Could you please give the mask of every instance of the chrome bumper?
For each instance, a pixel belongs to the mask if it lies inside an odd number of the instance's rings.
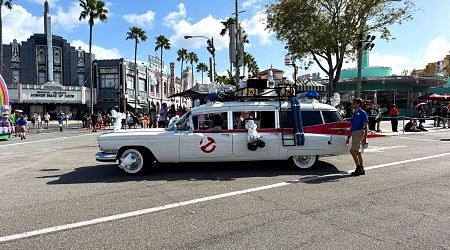
[[[116,158],[117,154],[107,154],[103,152],[97,152],[95,156],[97,161],[104,162],[115,162],[116,160]]]

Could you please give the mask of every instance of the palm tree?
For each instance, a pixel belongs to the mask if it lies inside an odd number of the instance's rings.
[[[258,75],[260,73],[259,71],[259,67],[253,57],[252,60],[249,61],[247,65],[248,65],[248,72],[249,72],[254,76]]]
[[[3,31],[2,23],[2,19],[1,6],[4,1],[4,5],[7,9],[11,10],[13,6],[12,1],[14,0],[0,0],[0,75],[2,75],[3,66],[2,68],[3,62],[3,43],[2,36],[3,34],[2,29]],[[10,104],[5,104],[8,105]]]
[[[182,79],[182,75],[184,62],[187,58],[188,54],[188,51],[184,48],[182,48],[178,50],[177,53],[178,56],[177,61],[181,61],[181,66],[180,79]],[[184,90],[186,90],[186,84],[184,84],[183,89]]]
[[[92,29],[94,24],[94,20],[97,19],[105,23],[108,19],[107,15],[108,11],[105,7],[105,2],[98,0],[79,0],[82,10],[79,17],[79,21],[88,18],[89,30],[89,39],[90,71],[90,86],[91,90],[90,111],[92,115],[94,111],[93,107],[94,103],[94,97],[93,85],[92,74],[92,56],[91,52],[92,46]]]
[[[248,62],[250,62],[251,61],[253,57],[250,53],[246,52],[244,52],[244,56],[243,69],[243,73],[245,76],[245,69],[248,64]]]
[[[161,103],[162,105],[163,91],[164,86],[163,83],[163,49],[168,50],[170,50],[171,46],[169,39],[168,39],[163,35],[158,35],[160,36],[156,37],[156,42],[155,51],[161,50],[160,51],[161,70],[160,80],[161,92]]]
[[[202,81],[201,81],[203,85],[203,74],[204,72],[209,70],[208,66],[204,63],[202,62],[200,63],[196,66],[196,68],[197,72],[201,72],[202,76]]]
[[[137,61],[137,47],[140,41],[141,41],[145,42],[147,39],[146,32],[140,28],[133,26],[135,27],[129,27],[130,31],[126,33],[127,35],[126,40],[130,39],[134,39],[135,41],[134,59],[135,73],[135,86],[134,84],[135,92],[135,99],[134,97],[135,103],[135,110],[137,106],[137,98],[138,94],[137,93],[138,87],[138,83],[137,64],[136,59]]]
[[[223,24],[224,28],[221,30],[220,35],[223,36],[227,33],[231,25],[236,23],[236,19],[232,17],[230,17],[225,20],[226,21],[220,22]]]
[[[197,54],[194,52],[189,52],[188,54],[187,61],[189,61],[191,65],[192,77],[192,84],[194,84],[194,80],[193,71],[194,70],[193,63],[198,63],[199,60]]]

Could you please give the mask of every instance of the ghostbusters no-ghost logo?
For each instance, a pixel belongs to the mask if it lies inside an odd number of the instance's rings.
[[[202,152],[207,153],[212,153],[216,148],[216,144],[214,139],[210,137],[204,136],[206,137],[203,137],[198,146]]]

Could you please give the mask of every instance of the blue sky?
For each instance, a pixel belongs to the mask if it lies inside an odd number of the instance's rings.
[[[195,35],[213,37],[216,49],[216,72],[223,75],[229,67],[228,45],[229,41],[228,35],[221,37],[219,33],[223,26],[220,22],[235,15],[235,0],[184,0],[180,1],[168,0],[131,0],[125,1],[111,0],[105,2],[109,11],[109,20],[104,23],[97,21],[93,29],[93,51],[98,59],[125,58],[134,61],[134,42],[126,39],[126,34],[131,26],[137,26],[145,30],[148,37],[147,41],[138,45],[138,61],[147,61],[147,55],[155,55],[155,37],[163,35],[170,39],[172,46],[171,51],[164,51],[164,60],[167,64],[172,61],[176,62],[175,74],[179,77],[180,65],[176,60],[176,51],[181,48],[196,52],[200,61],[208,64],[209,54],[206,49],[206,39],[201,38],[185,40],[183,35]],[[416,5],[423,10],[416,13],[414,20],[390,27],[395,40],[390,41],[375,40],[376,44],[370,55],[370,66],[392,66],[394,74],[400,74],[404,70],[423,69],[427,63],[442,60],[450,51],[450,32],[447,26],[450,22],[449,7],[450,0],[415,0]],[[239,20],[249,36],[250,43],[244,49],[253,55],[261,70],[267,69],[272,66],[286,71],[286,76],[290,76],[293,68],[284,66],[284,44],[278,41],[265,28],[263,9],[270,0],[239,0],[239,11],[246,11],[239,14]],[[15,0],[12,12],[3,8],[3,43],[8,44],[14,39],[24,41],[35,33],[43,33],[43,0]],[[78,21],[81,9],[77,0],[48,0],[52,17],[53,34],[63,37],[76,48],[80,46],[88,52],[89,32],[87,20]],[[299,74],[321,72],[315,63],[308,71],[300,71]],[[343,68],[353,68],[357,63],[349,61]],[[196,80],[201,78],[200,73],[196,73]]]

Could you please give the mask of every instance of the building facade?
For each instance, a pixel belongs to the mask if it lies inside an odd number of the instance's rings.
[[[149,56],[149,62],[136,65],[132,62],[123,58],[119,59],[94,60],[93,67],[94,85],[96,89],[96,96],[97,98],[95,108],[101,110],[108,111],[112,109],[116,109],[120,112],[132,111],[148,113],[151,106],[160,107],[162,103],[166,103],[170,105],[176,102],[168,96],[181,91],[181,83],[180,79],[175,77],[175,63],[171,62],[169,65],[170,74],[161,73],[161,68],[162,64],[155,57]]]
[[[43,114],[47,112],[54,116],[60,111],[66,112],[71,111],[75,114],[79,114],[86,111],[84,107],[89,103],[89,89],[85,87],[89,79],[90,66],[89,62],[93,56],[81,49],[76,49],[61,37],[53,35],[49,38],[48,34],[35,34],[26,41],[19,43],[15,39],[12,43],[3,45],[4,62],[3,69],[3,77],[7,83],[13,108],[16,109],[22,109],[27,114],[35,113]],[[49,39],[51,43],[49,46]]]

